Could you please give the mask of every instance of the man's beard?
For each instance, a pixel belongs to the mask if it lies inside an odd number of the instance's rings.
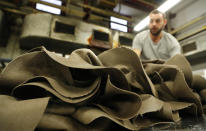
[[[154,32],[151,31],[151,29],[150,29],[150,33],[154,36],[158,36],[164,28],[164,27],[165,26],[161,27],[158,31]]]

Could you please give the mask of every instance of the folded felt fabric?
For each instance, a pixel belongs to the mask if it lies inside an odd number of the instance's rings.
[[[66,130],[70,131],[87,130],[91,131],[100,130],[137,130],[163,123],[162,124],[179,121],[180,117],[179,111],[182,110],[193,115],[194,117],[203,115],[203,110],[202,105],[205,101],[205,79],[201,77],[192,75],[191,67],[183,55],[177,55],[165,62],[157,60],[151,61],[141,61],[137,55],[132,50],[123,47],[109,50],[102,53],[97,56],[89,49],[79,49],[72,52],[69,58],[62,57],[41,47],[33,50],[21,56],[9,63],[2,72],[0,78],[0,93],[5,95],[0,95],[1,100],[0,103],[1,106],[0,115],[10,114],[6,117],[0,117],[0,127],[7,131],[51,130]],[[8,123],[13,123],[9,127]],[[31,118],[28,121],[27,117]]]

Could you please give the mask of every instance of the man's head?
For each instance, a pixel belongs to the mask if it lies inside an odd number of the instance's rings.
[[[166,17],[165,14],[157,10],[153,10],[149,15],[150,19],[149,27],[150,31],[153,36],[158,36],[164,28],[167,23]]]

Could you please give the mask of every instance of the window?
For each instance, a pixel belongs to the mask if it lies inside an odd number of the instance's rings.
[[[195,41],[191,42],[187,44],[182,46],[182,49],[183,53],[189,53],[187,52],[193,51],[197,49],[197,46]]]
[[[125,20],[121,19],[111,16],[110,19],[111,23],[110,21],[110,28],[113,29],[118,30],[124,32],[128,32],[128,27],[127,26],[128,22]]]
[[[98,40],[108,42],[109,40],[109,34],[107,33],[96,30],[93,30],[93,38],[94,40]]]
[[[133,39],[123,36],[119,36],[119,41],[121,45],[132,46]]]
[[[67,24],[66,24],[56,21],[55,24],[55,30],[54,28],[55,32],[61,33],[65,33],[74,35],[75,33],[75,26]]]
[[[36,9],[47,12],[55,14],[61,14],[61,10],[57,8],[46,5],[40,3],[36,3]],[[50,3],[57,5],[62,6],[62,1],[58,0],[40,0],[42,1]]]

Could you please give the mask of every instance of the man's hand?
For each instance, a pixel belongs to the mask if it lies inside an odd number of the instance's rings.
[[[141,51],[142,50],[137,49],[133,49],[136,54],[140,57]]]

